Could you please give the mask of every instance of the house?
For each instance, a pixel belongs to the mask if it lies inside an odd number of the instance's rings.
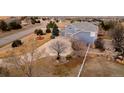
[[[81,22],[79,23],[73,23],[69,25],[66,26],[64,30],[61,31],[61,35],[69,38],[73,38],[83,41],[86,45],[89,44],[94,44],[94,42],[97,38],[98,28],[99,27],[89,22]]]

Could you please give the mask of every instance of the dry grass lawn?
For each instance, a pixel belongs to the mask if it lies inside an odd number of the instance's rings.
[[[12,53],[16,53],[16,55],[21,55],[22,53],[26,53],[30,51],[31,51],[32,47],[38,48],[39,47],[50,40],[50,37],[51,33],[48,33],[48,34],[41,36],[45,38],[42,40],[33,40],[36,39],[37,36],[34,34],[28,35],[28,36],[23,38],[22,41],[25,43],[21,46],[16,48],[11,48],[11,44],[8,45],[3,47],[3,49],[1,49],[0,54],[0,58],[8,57],[12,55]]]
[[[36,48],[42,45],[48,41],[50,40],[50,35],[52,34],[49,33],[43,36],[45,38],[42,40],[35,40],[34,42],[34,38],[38,37],[34,34],[31,34],[23,38],[22,37],[22,41],[25,43],[23,45],[14,49],[11,48],[11,44],[9,44],[5,46],[4,45],[1,49],[0,47],[0,58],[7,57],[11,56],[12,53],[17,53],[15,54],[19,55],[23,53],[28,52],[31,50],[32,43],[34,43]],[[58,27],[62,29],[63,29],[65,25],[69,24],[69,21],[64,21],[66,22],[57,23]]]
[[[113,61],[108,61],[105,57],[97,56],[99,57],[92,58],[88,58],[86,61],[85,66],[81,74],[81,76],[92,77],[109,77],[112,76],[110,77],[115,76],[113,77],[120,76],[124,76],[124,65],[117,63]]]
[[[50,77],[67,77],[65,76],[73,77],[77,76],[77,73],[81,64],[80,58],[74,58],[69,61],[71,62],[65,63],[57,63],[56,60],[50,57],[49,58],[47,57],[45,58],[43,58],[37,61],[37,62],[33,64],[32,73],[34,77],[40,77],[38,76],[47,77],[45,76]],[[26,76],[20,69],[15,68],[17,67],[12,68],[14,67],[10,68],[9,67],[10,76],[14,76],[16,77],[21,76],[19,77]]]
[[[55,59],[56,58],[47,57],[45,58],[40,59],[35,63],[33,64],[32,71],[32,76],[35,77],[76,77],[79,71],[80,67],[82,63],[80,58],[73,58],[67,63],[57,63]],[[104,57],[99,56],[94,58],[88,57],[88,59],[86,61],[84,68],[81,74],[82,77],[105,77],[120,76],[124,76],[124,65],[111,61],[109,61]],[[17,77],[17,76],[21,77],[26,76],[21,70],[16,68],[17,67],[10,67],[9,70],[10,76],[14,76]]]

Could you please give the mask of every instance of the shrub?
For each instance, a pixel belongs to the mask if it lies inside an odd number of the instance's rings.
[[[39,29],[35,29],[34,33],[37,34],[38,30]]]
[[[35,24],[35,20],[31,20],[31,23],[34,24]]]
[[[7,27],[8,27],[6,22],[2,20],[1,22],[0,20],[0,29],[3,31],[7,31]]]
[[[61,20],[56,19],[55,20],[57,23]]]
[[[87,50],[86,49],[86,44],[85,46],[84,42],[81,41],[76,39],[72,39],[71,41],[72,45],[72,49],[75,51]]]
[[[41,19],[44,21],[47,19],[44,17]]]
[[[40,35],[44,35],[43,30],[39,29],[36,29],[34,32],[35,34]]]
[[[72,59],[72,56],[71,55],[67,55],[66,58],[66,60],[68,60]]]
[[[55,22],[49,21],[51,22],[47,24],[46,28],[51,29],[49,28],[54,28],[54,27],[58,28],[57,24]]]
[[[95,48],[100,49],[100,51],[104,51],[105,50],[104,46],[104,42],[102,38],[98,38],[95,42]]]
[[[81,22],[81,19],[77,19],[76,21]]]
[[[20,24],[14,21],[10,23],[9,22],[9,27],[12,29],[21,29],[22,27]]]
[[[35,19],[39,19],[38,16],[34,16],[33,18]]]
[[[112,41],[115,51],[120,53],[123,54],[124,57],[124,28],[122,24],[117,24],[111,31]]]
[[[32,24],[39,23],[40,23],[40,20],[38,20],[38,17],[32,17],[31,18],[30,17],[31,21]]]
[[[7,27],[6,31],[10,31],[12,29],[9,27]]]
[[[36,23],[36,19],[33,17],[29,18],[31,19],[31,23],[34,24]]]
[[[40,20],[38,20],[38,17],[32,17],[31,18],[30,17],[31,21],[32,24],[39,23],[40,23]]]
[[[71,20],[70,23],[74,23],[74,20]]]
[[[51,39],[55,39],[55,36],[53,35],[50,36]]]
[[[13,41],[12,45],[13,49],[14,47],[18,47],[22,45],[23,43],[22,44],[21,40],[17,40]]]
[[[0,75],[8,77],[9,75],[10,77],[10,72],[8,68],[6,67],[7,68],[3,67],[0,67]]]
[[[106,31],[113,28],[116,23],[117,22],[111,21],[102,21],[99,25],[102,29]]]
[[[50,23],[47,24],[46,28],[49,29],[53,27],[53,22],[51,20]]]
[[[46,33],[51,33],[51,31],[48,27],[46,30]]]
[[[38,21],[35,21],[35,23],[40,23],[40,20],[36,20]]]

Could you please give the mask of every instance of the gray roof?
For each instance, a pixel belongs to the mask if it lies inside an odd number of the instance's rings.
[[[74,33],[78,31],[81,32],[79,31],[90,32],[94,32],[98,31],[98,27],[95,25],[91,23],[87,22],[82,22],[80,23],[73,23],[69,25],[66,26],[64,30],[65,31],[69,32],[70,33]]]
[[[62,32],[61,30],[61,35],[66,37],[75,38],[82,41],[87,44],[91,43],[92,44],[93,44],[97,37],[98,26],[94,25],[93,23],[87,22],[83,22],[79,23],[73,23],[69,25],[68,24],[66,28],[65,26],[65,28]]]

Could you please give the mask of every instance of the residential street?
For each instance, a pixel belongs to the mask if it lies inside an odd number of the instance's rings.
[[[40,26],[33,27],[25,30],[11,35],[1,38],[0,39],[0,47],[9,43],[17,39],[19,39],[30,34],[34,32],[34,30],[38,28],[45,29],[46,23],[48,22],[42,22]]]

